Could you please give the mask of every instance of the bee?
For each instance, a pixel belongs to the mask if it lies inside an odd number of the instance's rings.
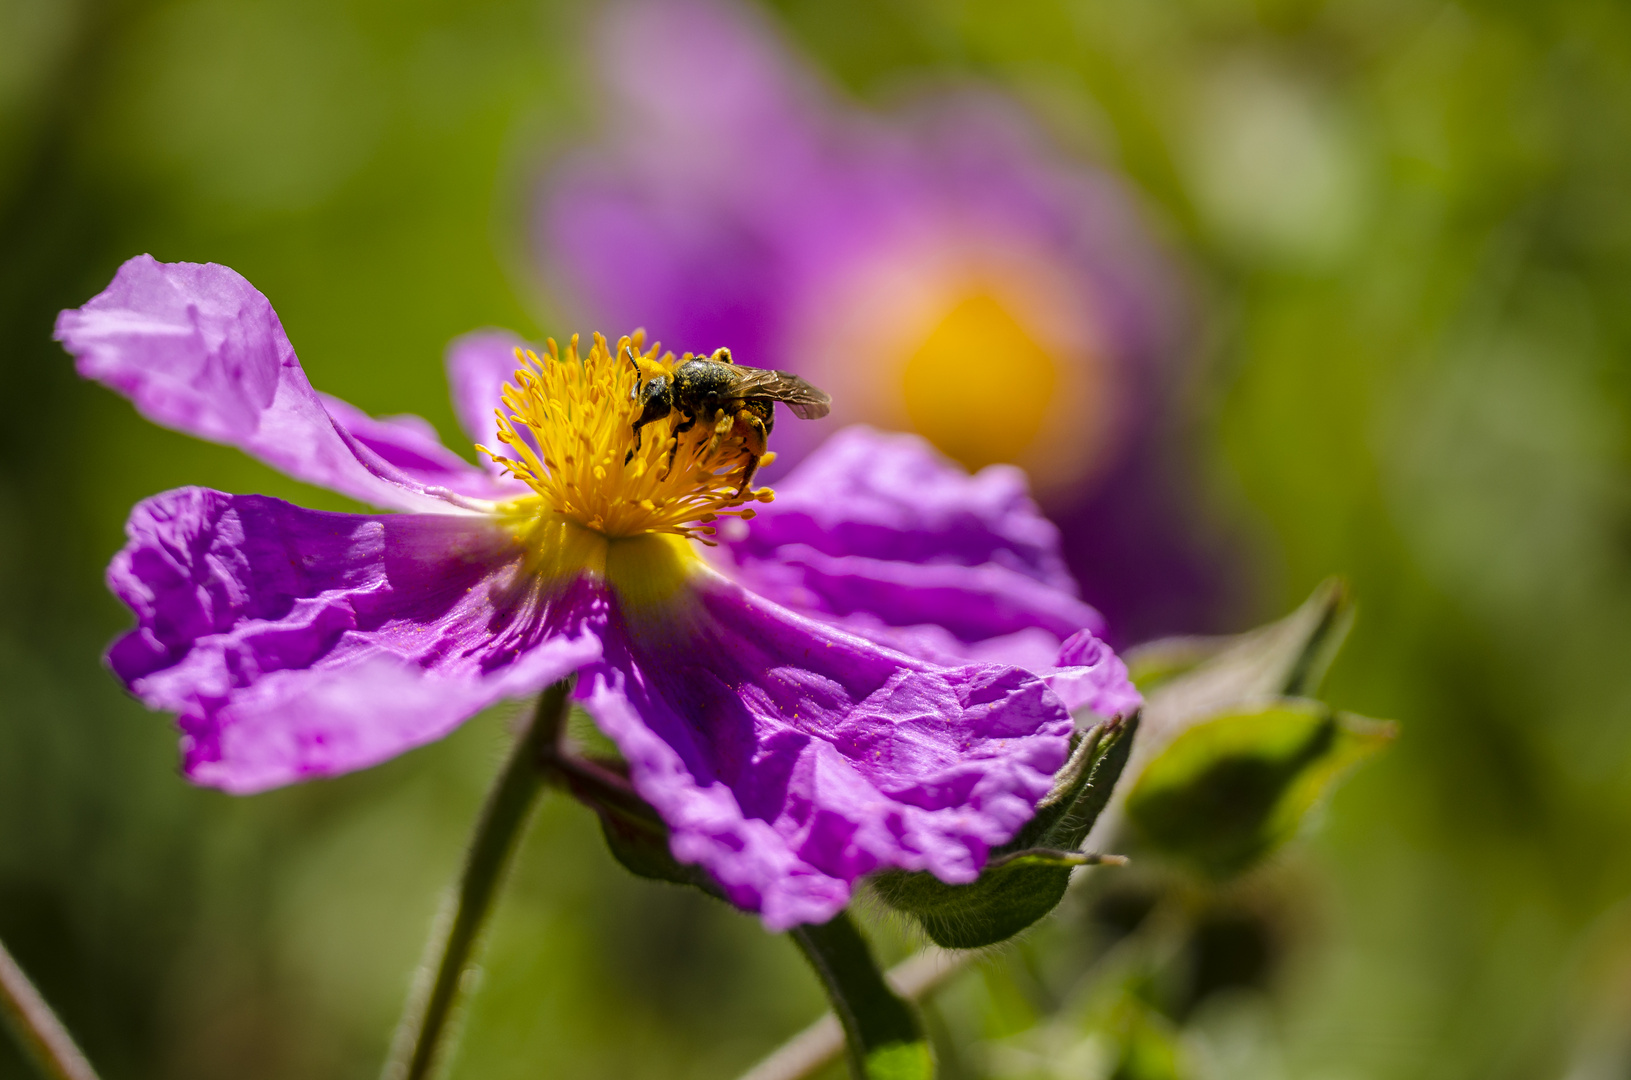
[[[800,419],[819,419],[829,412],[831,397],[799,377],[790,373],[735,364],[728,348],[718,348],[708,358],[696,357],[683,361],[670,376],[657,376],[636,384],[634,393],[643,410],[633,425],[636,450],[640,445],[641,429],[678,411],[684,418],[673,429],[665,470],[672,470],[682,436],[700,423],[713,430],[707,453],[712,453],[722,439],[733,434],[743,438],[746,461],[738,493],[747,491],[774,426],[774,403],[780,400]],[[633,458],[630,450],[624,463]]]

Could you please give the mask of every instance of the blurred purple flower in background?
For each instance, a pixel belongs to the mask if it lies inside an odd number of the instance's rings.
[[[971,478],[911,437],[844,431],[787,480],[785,502],[738,488],[737,447],[699,430],[665,471],[668,429],[633,443],[639,373],[624,356],[640,339],[519,359],[512,339],[488,332],[461,339],[448,353],[454,405],[471,438],[508,451],[484,471],[450,452],[418,417],[374,418],[312,389],[267,298],[225,266],[160,263],[146,256],[127,261],[106,291],[58,319],[57,334],[84,374],[124,394],[152,421],[243,449],[291,475],[402,513],[326,514],[265,497],[183,487],[137,505],[107,579],[138,621],[108,652],[110,667],[146,705],[178,713],[187,776],[238,793],[364,768],[443,735],[481,709],[577,674],[575,695],[626,758],[631,785],[668,824],[675,858],[705,867],[729,897],[776,929],[829,919],[846,905],[855,879],[886,867],[930,871],[947,882],[973,881],[992,847],[1011,839],[1049,789],[1069,747],[1073,710],[1122,715],[1140,703],[1122,664],[1096,637],[1104,625],[1062,568],[1055,529],[1035,511],[1018,471],[997,467]],[[712,565],[691,544],[710,520],[730,527]],[[639,362],[652,372],[669,363],[653,347]]]
[[[681,349],[702,350],[728,344],[744,363],[796,371],[832,393],[832,419],[786,432],[779,450],[783,470],[838,426],[857,421],[920,434],[970,470],[1003,461],[1026,469],[1044,507],[1064,529],[1065,559],[1124,639],[1161,631],[1208,629],[1218,616],[1219,582],[1193,547],[1161,434],[1177,382],[1187,320],[1175,274],[1144,230],[1127,192],[1109,175],[1057,156],[1013,105],[988,93],[941,94],[889,119],[840,105],[752,12],[714,0],[661,0],[613,8],[600,26],[596,70],[604,79],[606,134],[545,177],[533,226],[538,260],[574,317],[645,328]]]

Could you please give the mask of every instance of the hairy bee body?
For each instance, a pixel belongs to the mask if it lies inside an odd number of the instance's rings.
[[[635,391],[642,406],[640,417],[633,426],[638,448],[641,428],[677,412],[683,417],[673,429],[667,467],[671,469],[682,436],[700,423],[713,430],[710,452],[726,436],[742,437],[746,459],[739,490],[745,491],[753,478],[774,426],[774,403],[781,400],[801,419],[816,419],[826,415],[830,407],[830,397],[804,380],[789,373],[734,364],[728,349],[720,348],[708,358],[694,357],[683,361],[670,376],[658,376],[638,384]]]

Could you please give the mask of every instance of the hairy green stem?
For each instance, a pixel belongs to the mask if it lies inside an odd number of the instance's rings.
[[[899,998],[878,970],[866,942],[846,913],[842,912],[825,924],[798,926],[789,933],[821,979],[844,1033],[850,1069],[856,1080],[926,1080],[933,1075],[932,1056],[913,1008]]]
[[[451,1019],[472,953],[513,850],[545,781],[543,765],[559,737],[569,706],[567,681],[547,688],[516,740],[510,755],[490,791],[473,834],[457,890],[433,931],[431,949],[415,980],[382,1075],[384,1080],[424,1080],[440,1062]]]
[[[840,1057],[845,1048],[845,1034],[835,1014],[827,1013],[787,1041],[741,1076],[738,1080],[806,1080]],[[899,997],[914,1004],[925,1001],[974,962],[986,954],[979,950],[947,950],[931,945],[891,968],[886,975],[888,983]]]
[[[742,1075],[737,1080],[810,1080],[844,1053],[846,1035],[837,1018],[829,1012],[785,1042]],[[1175,949],[1184,916],[1183,902],[1170,896],[1160,902],[1133,933],[1122,939],[1088,965],[1076,987],[1067,992],[1067,1003],[1101,981],[1107,974],[1123,970],[1148,949]],[[924,1003],[970,966],[995,954],[990,950],[950,950],[931,945],[889,969],[885,978],[900,998],[915,1004]]]
[[[96,1073],[58,1018],[4,946],[0,943],[0,1012],[26,1054],[48,1080],[96,1080]]]

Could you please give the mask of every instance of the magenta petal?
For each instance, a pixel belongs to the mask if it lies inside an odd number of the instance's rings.
[[[500,450],[495,413],[501,402],[502,389],[513,377],[519,365],[514,350],[527,348],[526,342],[510,332],[499,330],[482,330],[463,335],[449,344],[445,361],[452,403],[459,421],[472,442],[496,450]]]
[[[476,467],[443,445],[433,426],[422,418],[411,414],[376,418],[331,395],[319,393],[319,397],[333,421],[364,447],[420,484],[486,500],[503,499],[514,495],[514,484],[502,484],[486,471]]]
[[[391,508],[449,511],[448,502],[466,503],[458,496],[415,479],[336,425],[307,379],[269,301],[236,271],[215,264],[161,263],[146,254],[125,262],[107,289],[80,308],[60,313],[54,334],[76,358],[79,372],[128,397],[142,414],[157,423],[210,440],[236,446],[288,474],[372,504]]]
[[[937,453],[922,438],[853,427],[835,434],[777,486],[776,498],[748,525],[723,532],[736,576],[754,590],[792,608],[827,619],[920,656],[996,659],[1038,667],[1052,667],[1062,640],[1084,628],[1103,633],[1100,614],[1081,600],[1058,552],[1058,532],[1029,498],[1023,473],[1008,467],[990,467],[972,476]]]
[[[601,654],[597,627],[604,622],[604,602],[585,585],[562,597],[542,598],[516,575],[521,554],[511,538],[485,518],[457,515],[348,515],[305,510],[274,499],[187,488],[161,494],[136,506],[127,525],[128,542],[108,568],[109,587],[137,614],[137,627],[113,644],[107,658],[115,673],[150,707],[180,713],[186,773],[197,782],[243,793],[365,767],[441,736],[487,704],[535,692]]]
[[[1108,645],[1084,629],[1066,640],[1060,648],[1056,667],[1046,675],[1048,684],[1071,712],[1084,707],[1103,717],[1128,716],[1142,705],[1143,699],[1130,678],[1126,665]]]
[[[1022,670],[998,665],[939,666],[913,659],[787,611],[711,574],[700,582],[693,606],[671,624],[637,623],[607,638],[605,658],[582,671],[578,694],[630,763],[632,782],[670,825],[674,857],[706,868],[736,904],[759,913],[772,931],[828,919],[845,905],[857,878],[883,868],[926,870],[951,883],[974,880],[993,846],[1006,842],[1031,816],[1069,750],[1070,715],[1040,679]]]

